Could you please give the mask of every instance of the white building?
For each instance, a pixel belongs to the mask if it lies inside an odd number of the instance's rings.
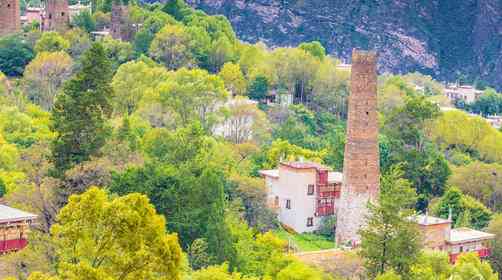
[[[319,227],[323,217],[334,215],[336,202],[339,199],[342,182],[342,173],[338,172],[332,172],[326,167],[320,164],[309,162],[281,162],[276,170],[263,170],[259,173],[265,177],[266,185],[268,193],[268,202],[269,206],[277,211],[279,221],[299,233],[316,231]]]
[[[448,99],[452,102],[459,100],[463,100],[466,103],[472,103],[476,101],[483,92],[483,91],[475,89],[474,87],[466,85],[461,86],[457,85],[449,85],[444,89],[444,93]]]

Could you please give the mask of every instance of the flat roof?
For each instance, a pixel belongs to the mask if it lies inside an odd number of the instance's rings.
[[[328,182],[331,183],[342,183],[343,181],[343,173],[339,172],[328,172]],[[266,177],[276,178],[275,179],[279,178],[279,170],[277,169],[274,169],[270,170],[261,170],[260,169],[259,174]]]
[[[328,182],[331,183],[342,183],[343,181],[343,173],[339,172],[329,172],[328,175]]]
[[[28,220],[32,220],[36,218],[38,216],[21,210],[9,207],[5,205],[0,204],[0,223],[13,222]]]
[[[296,169],[315,169],[325,171],[329,170],[330,168],[323,165],[319,163],[307,161],[292,161],[290,162],[281,162],[280,165],[282,165],[290,167]]]
[[[412,217],[410,217],[410,219],[420,225],[428,226],[428,225],[447,224],[452,222],[450,220],[432,216],[420,214]]]
[[[279,178],[279,173],[277,169],[272,169],[274,170],[261,170],[260,169],[259,174],[263,176],[275,178]]]
[[[477,241],[493,239],[496,236],[493,234],[484,232],[464,227],[460,228],[452,229],[450,233],[450,237],[448,241],[448,243],[455,244]]]

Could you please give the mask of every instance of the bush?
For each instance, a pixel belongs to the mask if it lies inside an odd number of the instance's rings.
[[[327,237],[334,238],[334,235],[335,231],[334,231],[336,224],[336,216],[327,216],[322,218],[320,227],[319,228],[319,234],[320,234]]]

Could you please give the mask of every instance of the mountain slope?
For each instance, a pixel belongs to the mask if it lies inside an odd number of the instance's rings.
[[[443,79],[452,80],[468,76],[471,81],[478,79],[484,80],[495,86],[502,87],[502,0],[496,0],[356,0],[352,1],[324,0],[187,0],[190,5],[204,10],[210,14],[222,14],[228,17],[241,40],[251,42],[262,41],[272,46],[282,46],[295,45],[304,41],[320,40],[329,52],[346,60],[349,59],[352,48],[376,49],[380,56],[380,71],[398,73],[418,71]]]

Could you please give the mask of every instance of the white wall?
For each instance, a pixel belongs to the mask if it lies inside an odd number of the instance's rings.
[[[279,196],[279,206],[278,217],[281,223],[285,224],[300,233],[305,232],[310,232],[316,230],[319,226],[321,218],[315,217],[316,195],[307,195],[309,183],[315,185],[316,179],[316,173],[315,169],[309,169],[293,170],[286,167],[280,166],[279,171],[279,179],[274,179],[267,176],[267,186],[270,190],[269,197]],[[307,218],[312,217],[314,223],[312,227],[307,227]],[[291,199],[291,209],[286,209],[286,200]]]

